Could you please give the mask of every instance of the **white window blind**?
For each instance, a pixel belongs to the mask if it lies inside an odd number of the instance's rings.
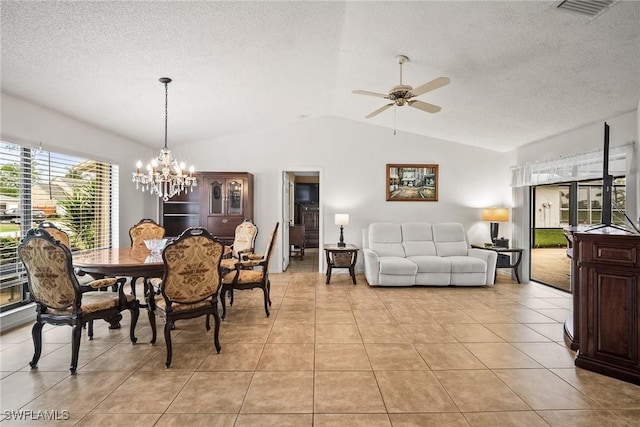
[[[28,229],[34,227],[44,220],[51,222],[69,234],[71,251],[110,247],[118,231],[117,210],[112,209],[118,197],[118,173],[117,166],[93,160],[45,150],[27,147],[0,141],[0,249],[2,253],[2,271],[0,308],[14,304],[21,293],[24,298],[25,285],[21,262],[17,257],[17,245]]]
[[[511,187],[531,186],[603,178],[603,149],[585,153],[536,162],[531,162],[511,167]],[[609,151],[609,174],[615,176],[626,176],[633,162],[634,150],[634,141],[624,145],[611,147]]]

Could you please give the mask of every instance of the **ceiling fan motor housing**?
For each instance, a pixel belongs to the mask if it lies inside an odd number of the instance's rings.
[[[403,106],[407,100],[414,95],[410,92],[414,87],[407,85],[395,85],[389,93],[389,99],[395,102],[397,106]]]

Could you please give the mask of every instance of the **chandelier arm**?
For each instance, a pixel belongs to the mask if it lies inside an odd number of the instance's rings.
[[[164,81],[165,87],[165,131],[164,148],[167,149],[167,139],[168,119],[168,81]]]

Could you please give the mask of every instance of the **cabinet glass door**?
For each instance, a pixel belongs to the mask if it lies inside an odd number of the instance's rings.
[[[223,214],[224,204],[224,196],[223,191],[224,187],[222,182],[215,180],[209,185],[209,214]]]
[[[243,211],[242,202],[242,194],[243,188],[242,181],[235,180],[231,180],[228,184],[228,215],[241,215]]]

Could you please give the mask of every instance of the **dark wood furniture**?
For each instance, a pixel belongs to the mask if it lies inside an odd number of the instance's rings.
[[[315,204],[299,204],[299,213],[300,223],[305,227],[306,247],[311,248],[319,248],[319,205]]]
[[[305,229],[304,225],[289,225],[289,237],[290,253],[290,257],[299,256],[301,261],[303,261],[306,242]]]
[[[90,275],[105,276],[156,277],[162,277],[164,270],[164,264],[160,255],[152,255],[148,249],[126,247],[123,248],[97,249],[74,253],[73,258],[73,264],[79,270]]]
[[[565,325],[565,341],[577,347],[576,366],[635,383],[640,385],[640,235],[607,227],[589,231],[572,230],[570,234],[572,241],[572,261],[575,265],[575,274],[572,278],[574,305],[571,321]],[[577,341],[573,338],[577,332]]]
[[[233,242],[236,227],[246,219],[253,220],[253,183],[254,179],[252,174],[247,172],[197,172],[196,175],[198,186],[195,191],[186,192],[172,198],[166,202],[160,199],[160,223],[166,230],[166,235],[176,237],[189,227],[202,227],[229,246]]]
[[[513,270],[517,283],[521,283],[519,276],[519,266],[522,259],[523,249],[519,248],[509,248],[497,246],[486,246],[482,244],[472,244],[471,248],[491,250],[498,253],[496,268],[508,268]],[[512,258],[511,254],[515,254],[515,262]]]
[[[354,285],[356,284],[355,269],[359,248],[351,244],[347,244],[343,247],[340,247],[336,244],[325,244],[324,249],[326,257],[327,266],[326,279],[326,284],[330,284],[332,269],[337,268],[344,268],[348,269]]]

